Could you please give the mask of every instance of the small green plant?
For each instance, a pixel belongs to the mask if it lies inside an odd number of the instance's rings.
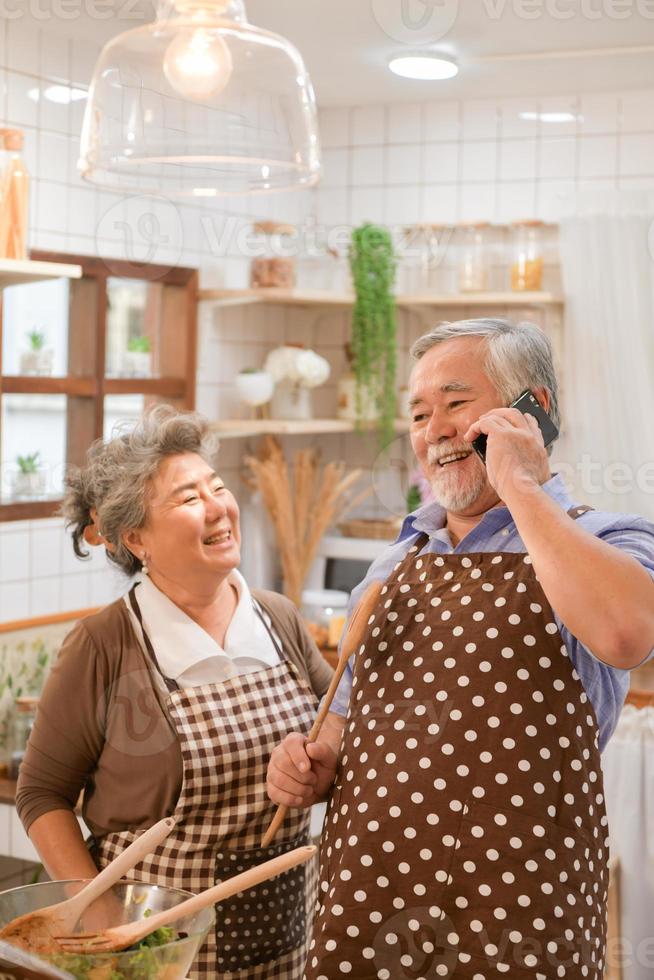
[[[129,338],[127,348],[129,352],[149,353],[151,349],[151,342],[149,337],[141,335],[138,335],[133,337]]]
[[[33,328],[27,333],[30,349],[36,352],[43,350],[45,346],[46,338],[45,333],[35,328]]]
[[[260,373],[260,369],[252,367],[247,367],[240,370],[238,374],[251,374]]]
[[[38,451],[24,456],[18,455],[16,459],[20,472],[24,474],[29,474],[38,473],[40,466],[39,458],[40,454]]]
[[[357,388],[357,413],[362,414],[362,390],[371,391],[379,414],[379,437],[382,448],[386,448],[393,438],[396,407],[395,377],[396,373],[396,315],[393,288],[396,265],[392,239],[385,228],[366,223],[353,231],[349,257],[355,293],[355,301],[352,319],[352,339],[353,367]]]

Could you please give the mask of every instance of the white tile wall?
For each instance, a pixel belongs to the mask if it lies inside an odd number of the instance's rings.
[[[632,186],[654,181],[654,131],[653,92],[648,90],[559,96],[519,97],[496,100],[448,101],[403,105],[326,109],[321,112],[321,135],[326,120],[327,145],[352,149],[352,183],[338,194],[331,187],[317,192],[319,219],[335,223],[357,223],[363,215],[357,187],[375,187],[374,201],[384,197],[383,220],[392,223],[406,204],[407,212],[399,223],[477,220],[504,222],[530,214],[555,223],[560,217],[563,197],[587,185],[598,187]],[[542,120],[545,113],[570,114],[573,119]],[[416,182],[418,218],[410,217],[416,213]]]
[[[326,170],[321,188],[315,192],[207,207],[154,205],[163,233],[170,239],[173,262],[182,243],[181,262],[199,265],[207,285],[246,286],[249,266],[237,234],[254,216],[273,216],[302,225],[309,215],[320,224],[345,227],[368,220],[402,226],[415,222],[502,221],[533,215],[556,221],[562,197],[584,186],[638,186],[654,183],[654,92],[649,90],[580,96],[509,98],[324,108],[319,115]],[[76,38],[61,37],[22,21],[0,21],[0,118],[26,130],[25,158],[33,178],[31,224],[33,245],[56,250],[120,256],[127,244],[119,222],[137,219],[139,204],[89,189],[76,174],[78,141],[84,102],[58,106],[43,95],[53,81],[87,87],[98,49]],[[96,550],[87,564],[75,558],[60,519],[0,525],[0,621],[104,603],[124,589],[124,582]],[[261,364],[268,347],[293,338],[316,346],[333,364],[335,378],[342,365],[342,347],[348,332],[347,316],[333,314],[308,328],[303,312],[278,310],[267,314],[254,307],[231,310],[217,329],[212,311],[201,312],[197,398],[198,409],[212,416],[234,412],[238,406],[231,379],[240,366]],[[326,441],[326,451],[337,453],[353,465],[375,462],[375,446],[337,435]],[[221,458],[225,477],[232,486],[239,487],[242,443],[225,443]],[[316,404],[325,411],[332,410],[336,389],[332,381],[316,394]],[[522,113],[572,112],[574,121],[545,123]],[[402,334],[399,362],[404,371],[409,336]],[[289,452],[301,443],[288,440]]]

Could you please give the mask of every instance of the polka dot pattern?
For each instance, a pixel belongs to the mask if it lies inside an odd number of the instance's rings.
[[[569,976],[602,980],[608,855],[596,723],[559,635],[547,628],[554,618],[528,557],[520,554],[420,555],[413,550],[386,583],[394,617],[363,644],[355,665],[356,692],[345,727],[342,769],[334,789],[322,844],[322,893],[317,912],[314,953],[307,965],[306,980],[347,975],[340,964],[347,961],[357,979],[450,976],[488,980],[507,974],[517,978]],[[435,631],[424,637],[422,612]],[[343,938],[348,926],[358,931],[356,940]],[[368,870],[360,862],[364,853],[374,856]],[[402,651],[395,636],[396,626],[402,626]],[[362,797],[370,806],[362,815],[357,809]],[[421,927],[413,934],[411,914]],[[351,880],[341,874],[352,868]]]

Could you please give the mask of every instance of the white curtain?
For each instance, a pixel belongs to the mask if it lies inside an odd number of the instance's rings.
[[[564,463],[564,473],[580,499],[598,509],[636,513],[654,519],[654,190],[648,191],[593,192],[577,194],[561,224],[561,258],[565,305],[564,354],[563,372],[566,437],[556,458]]]
[[[614,948],[613,953],[621,962],[623,980],[651,980],[654,970],[654,708],[637,709],[627,704],[622,713],[617,728],[603,755],[603,768],[612,857],[617,857],[620,865],[619,878],[621,914],[621,949]]]

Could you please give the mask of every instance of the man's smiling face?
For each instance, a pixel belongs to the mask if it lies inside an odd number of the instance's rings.
[[[501,396],[483,368],[485,345],[480,337],[464,337],[449,340],[434,346],[418,361],[411,374],[409,391],[412,447],[437,501],[449,512],[470,515],[484,512],[497,503],[498,496],[488,482],[485,466],[472,447],[463,437],[470,425],[486,412],[505,405]]]

